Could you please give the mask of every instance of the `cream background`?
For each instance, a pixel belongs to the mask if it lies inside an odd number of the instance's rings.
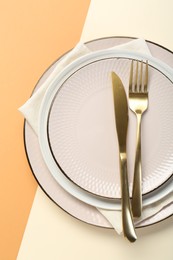
[[[47,198],[40,188],[38,188],[36,194],[17,259],[20,260],[36,260],[40,259],[45,260],[49,259],[51,260],[60,259],[64,260],[69,259],[100,259],[98,260],[107,259],[131,260],[137,259],[146,260],[154,259],[163,260],[161,259],[173,260],[172,240],[173,232],[173,219],[172,217],[159,224],[136,231],[139,237],[136,243],[132,244],[120,237],[112,230],[108,230],[95,227],[86,224],[71,217],[59,208]],[[92,0],[90,6],[82,34],[81,40],[85,41],[99,37],[115,35],[120,36],[128,36],[141,37],[158,43],[172,50],[173,50],[172,16],[173,4],[172,0],[151,0],[153,1],[130,0],[119,1],[113,0]]]
[[[173,21],[173,0],[144,0],[129,0],[91,0],[90,6],[83,30],[81,38],[84,41],[101,37],[109,36],[113,35],[120,36],[133,36],[139,38],[144,38],[153,41],[170,49],[173,50],[173,27],[172,29]]]
[[[120,260],[149,260],[153,259],[162,260],[172,260],[173,258],[172,242],[173,230],[173,217],[157,225],[138,230],[137,234],[139,238],[133,245],[122,237],[117,235],[114,230],[110,230],[94,227],[77,220],[71,217],[49,200],[43,192],[38,188],[23,239],[17,260],[87,260],[111,260],[115,259]]]

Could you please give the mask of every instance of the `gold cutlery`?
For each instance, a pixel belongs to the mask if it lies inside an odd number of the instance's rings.
[[[134,176],[133,182],[132,199],[132,208],[133,216],[136,217],[140,217],[142,212],[142,183],[141,160],[141,122],[143,113],[147,110],[148,106],[148,62],[144,63],[143,61],[139,62],[137,60],[136,65],[136,69],[134,69],[134,61],[132,61],[131,66],[130,72],[129,89],[129,106],[131,110],[135,113],[137,121],[137,125],[136,146],[136,153],[135,157]]]
[[[128,107],[126,94],[122,83],[119,77],[113,72],[112,73],[112,86],[113,92],[114,108],[116,125],[119,148],[120,170],[121,187],[122,205],[122,222],[124,235],[130,242],[134,242],[137,238],[135,231],[132,215],[129,195],[128,178],[127,171],[127,167],[126,144],[127,133],[128,123]]]

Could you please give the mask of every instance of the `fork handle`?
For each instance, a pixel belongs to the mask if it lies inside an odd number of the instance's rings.
[[[142,114],[140,113],[136,113],[137,121],[137,126],[136,145],[136,154],[135,158],[134,177],[133,181],[132,200],[132,208],[133,216],[136,217],[140,217],[142,212],[142,183],[141,185],[142,181],[141,162],[141,124]]]

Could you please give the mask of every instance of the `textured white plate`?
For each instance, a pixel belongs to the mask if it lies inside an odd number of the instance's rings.
[[[153,69],[150,68],[150,101],[151,105],[144,119],[143,130],[144,134],[143,139],[143,145],[144,176],[145,186],[144,193],[152,190],[158,186],[171,176],[173,167],[172,158],[171,134],[173,129],[171,108],[173,96],[173,89],[172,84],[173,76],[172,69],[162,62],[155,58],[145,55],[140,55],[134,52],[114,50],[110,49],[91,53],[76,60],[64,69],[54,80],[47,91],[41,106],[39,125],[39,138],[40,146],[44,160],[49,170],[53,176],[62,187],[72,195],[86,203],[98,207],[109,209],[120,209],[120,204],[111,199],[103,199],[100,195],[106,197],[120,197],[119,186],[118,181],[111,184],[114,180],[114,176],[118,174],[118,168],[114,163],[114,157],[108,158],[113,154],[118,155],[116,148],[116,141],[114,137],[113,116],[113,108],[111,102],[111,81],[109,75],[112,70],[116,71],[125,81],[124,83],[127,89],[128,83],[127,81],[129,73],[128,59],[144,60],[148,60],[150,65]],[[131,118],[132,125],[129,129],[129,142],[128,154],[134,153],[133,145],[135,138],[135,124]],[[161,199],[163,194],[160,193],[155,196],[150,196],[147,200],[143,199],[143,204],[146,205],[154,201]],[[103,124],[108,124],[107,130],[110,141],[107,137],[108,142],[102,141],[106,135],[106,129]],[[106,153],[100,154],[102,142],[105,150],[107,149]],[[88,158],[85,149],[86,146],[91,156],[87,161],[84,157]],[[53,137],[49,141],[47,127],[50,133]],[[95,154],[99,155],[97,159],[92,159]],[[108,153],[107,161],[103,159]],[[91,112],[94,118],[89,119]],[[133,154],[129,161],[133,162]],[[132,173],[133,164],[129,168]],[[50,121],[48,126],[49,113],[50,115]],[[102,112],[99,114],[98,106]],[[169,192],[168,187],[164,192]],[[56,164],[60,161],[60,167]],[[63,167],[67,167],[65,173]],[[84,179],[83,184],[80,179]],[[148,154],[145,158],[144,153]],[[50,148],[50,142],[53,148]],[[110,143],[106,149],[107,143]],[[70,177],[66,175],[71,173]],[[153,182],[158,184],[152,185]],[[86,80],[89,84],[85,84]],[[105,105],[105,109],[101,108]],[[94,148],[92,152],[92,144]],[[99,130],[101,133],[99,137]]]
[[[49,140],[52,153],[57,163],[67,177],[82,188],[94,194],[105,197],[116,198],[121,198],[120,186],[119,167],[118,143],[116,134],[112,92],[111,71],[115,71],[121,77],[128,95],[128,89],[129,75],[131,60],[125,59],[105,59],[90,63],[78,70],[68,78],[59,90],[53,100],[49,114],[48,129]],[[143,117],[142,126],[142,174],[143,194],[147,193],[158,187],[170,177],[173,171],[173,141],[172,137],[173,125],[173,112],[172,108],[173,92],[173,84],[166,76],[154,68],[149,67],[149,108]],[[133,113],[129,111],[129,120],[127,144],[128,170],[130,189],[131,190],[133,178],[134,161],[136,142],[136,119]]]
[[[57,182],[50,173],[48,169],[43,160],[39,145],[38,139],[31,127],[25,121],[24,135],[26,154],[32,171],[39,184],[46,194],[59,206],[68,213],[74,217],[87,223],[98,226],[109,228],[111,227],[108,221],[93,207],[76,199],[63,189]],[[123,37],[124,38],[114,37],[108,38],[98,39],[94,41],[87,43],[87,45],[90,49],[94,51],[100,49],[108,48],[122,43],[128,42],[130,39]],[[173,54],[166,49],[153,43],[147,42],[149,48],[154,56],[164,61],[168,64],[173,67]],[[146,226],[151,224],[156,223],[164,219],[173,214],[173,204],[172,204],[161,211],[153,217],[144,222],[139,226]],[[44,74],[39,81],[35,89],[35,92],[40,87],[54,67],[58,62],[57,60]],[[162,186],[154,192],[159,193],[165,190],[165,186],[171,185],[171,178],[168,183],[167,181],[164,186]],[[147,196],[153,193],[151,192]]]

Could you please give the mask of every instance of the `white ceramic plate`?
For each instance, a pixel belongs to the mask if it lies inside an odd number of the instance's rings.
[[[150,110],[150,116],[145,117],[144,128],[144,151],[148,155],[144,159],[144,177],[146,192],[150,191],[162,183],[171,176],[173,167],[172,158],[171,135],[173,124],[172,125],[171,101],[173,98],[173,89],[172,85],[173,75],[172,69],[164,63],[153,57],[146,55],[140,55],[134,52],[115,50],[110,49],[108,50],[98,51],[84,56],[74,61],[61,72],[54,80],[47,91],[41,106],[39,125],[39,134],[38,132],[40,146],[44,160],[48,168],[52,175],[63,188],[72,195],[84,202],[93,206],[112,210],[116,209],[120,209],[120,202],[111,198],[114,197],[119,197],[119,186],[112,186],[109,193],[109,184],[107,186],[106,177],[99,187],[95,181],[90,185],[94,187],[93,191],[88,189],[88,179],[85,187],[81,183],[77,185],[78,180],[74,181],[71,176],[67,178],[67,172],[70,174],[70,168],[72,168],[72,175],[79,169],[76,175],[81,171],[85,180],[89,173],[84,174],[82,166],[77,163],[84,158],[72,157],[76,148],[73,136],[73,123],[77,132],[81,127],[80,123],[84,115],[85,119],[89,115],[84,102],[84,114],[80,117],[78,113],[76,118],[79,118],[79,122],[75,118],[76,114],[72,111],[81,111],[83,105],[80,101],[96,95],[93,101],[99,100],[97,93],[101,93],[101,105],[107,104],[108,109],[101,119],[101,123],[99,127],[104,124],[105,119],[114,108],[108,105],[111,100],[111,83],[108,76],[112,70],[118,71],[120,76],[129,75],[129,67],[126,63],[129,59],[142,60],[148,60],[149,65],[155,69],[150,68],[151,80],[150,101],[152,104]],[[172,185],[167,185],[165,189],[158,193],[155,193],[143,199],[143,205],[147,205],[159,200],[172,189]],[[110,182],[113,181],[114,172],[118,172],[118,170],[112,162],[112,168],[110,169]],[[49,132],[51,131],[53,138],[49,140],[47,131],[48,125],[49,113],[51,118],[52,111],[52,120],[50,119],[51,124],[49,127]],[[95,165],[90,164],[92,173],[89,177],[89,181],[96,176],[97,170],[93,171]],[[109,123],[111,140],[110,142],[114,142],[113,125]],[[89,71],[95,71],[92,78],[94,83],[87,78]],[[80,135],[82,135],[81,140],[85,139],[89,142],[82,128]],[[133,137],[135,125],[130,128],[129,134]],[[133,142],[129,144],[129,155],[135,137],[129,140]],[[117,155],[117,150],[113,150],[114,144],[109,151]],[[102,145],[95,148],[95,154],[100,150]],[[157,184],[152,186],[151,183],[157,181],[158,176],[160,180]],[[101,188],[101,194],[96,194],[95,190]],[[87,80],[90,84],[83,89],[83,86]],[[106,183],[105,188],[106,193],[102,192],[104,189],[100,187]],[[68,167],[66,174],[63,173],[65,165]],[[105,168],[104,167],[100,177],[104,177]],[[71,86],[66,82],[70,81],[70,77],[75,79],[71,81]],[[87,106],[92,108],[90,112],[93,112],[92,102]],[[89,130],[94,122],[93,119],[89,124]],[[82,142],[78,146],[84,147],[86,143]],[[53,156],[49,141],[53,147],[54,155]],[[60,158],[62,158],[60,168],[58,165]],[[162,149],[166,142],[166,146],[162,154]],[[162,124],[161,132],[156,135],[159,130]],[[96,164],[101,163],[100,157]],[[76,74],[84,73],[82,77]],[[105,133],[105,128],[101,136],[103,137]],[[59,152],[57,158],[55,158],[56,152]],[[57,139],[57,146],[55,142],[50,142]],[[57,117],[57,108],[60,111]],[[149,149],[146,147],[152,142]],[[77,90],[79,90],[79,98],[77,95]],[[153,125],[148,131],[149,125]],[[99,101],[95,108],[100,105]],[[79,105],[75,106],[78,100]],[[97,80],[101,77],[101,82]],[[75,126],[79,124],[79,129]],[[56,147],[61,147],[59,151]],[[72,149],[69,153],[67,149]],[[67,125],[61,122],[67,122]],[[159,113],[156,111],[160,108]],[[132,161],[133,157],[128,160]],[[97,71],[101,72],[97,75]],[[87,127],[84,121],[84,126]],[[164,174],[167,174],[165,179]],[[154,131],[151,130],[155,127]],[[126,81],[126,87],[128,86]]]
[[[121,198],[119,168],[118,142],[116,134],[112,93],[112,85],[110,72],[115,71],[121,78],[128,94],[129,75],[131,60],[118,58],[119,59],[105,59],[90,63],[78,70],[69,77],[57,91],[56,95],[53,99],[49,112],[48,125],[48,133],[50,148],[53,156],[58,166],[69,179],[84,190],[99,196],[111,198]],[[162,184],[172,175],[173,169],[173,141],[172,137],[173,123],[173,113],[172,109],[173,91],[173,84],[167,77],[156,69],[149,66],[149,107],[142,120],[142,173],[143,195],[155,189]],[[129,110],[129,120],[127,144],[128,172],[130,188],[130,193],[132,188],[135,151],[136,145],[136,119],[134,114]]]
[[[90,224],[97,226],[109,228],[111,227],[109,223],[96,209],[96,208],[84,203],[77,199],[72,196],[61,187],[50,173],[42,157],[39,145],[38,139],[34,132],[27,122],[25,120],[24,137],[26,154],[33,174],[38,182],[40,186],[47,195],[52,200],[60,207],[69,214],[78,219]],[[124,37],[112,37],[108,38],[98,39],[94,41],[87,43],[87,45],[90,49],[94,51],[100,49],[108,48],[120,44],[127,42],[132,39]],[[155,43],[147,42],[149,48],[150,48],[152,55],[166,62],[168,65],[173,67],[173,55],[171,52]],[[148,219],[144,222],[139,225],[143,227],[150,225],[158,222],[164,219],[173,214],[173,205],[169,205],[153,217]],[[58,59],[54,64],[50,66],[40,79],[36,86],[35,91],[39,90],[38,89],[46,79],[52,71],[54,67],[59,61]],[[171,181],[171,177],[170,180],[160,187],[157,192],[162,192],[162,190],[165,190],[165,186],[170,185]]]

